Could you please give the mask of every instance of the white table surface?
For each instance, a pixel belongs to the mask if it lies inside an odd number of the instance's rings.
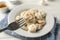
[[[51,10],[53,14],[56,18],[57,17],[59,24],[60,22],[60,0],[56,0],[48,3],[50,4],[48,6],[44,6],[50,9],[50,12]],[[3,32],[1,33],[0,34],[0,40],[21,40],[17,38],[15,38],[13,37],[8,35]],[[24,3],[30,3],[39,4],[37,0],[34,1],[34,0],[33,1],[31,0],[26,1],[28,0],[20,0]],[[59,39],[60,35],[60,31],[59,34],[59,35],[57,40],[60,40],[60,37]],[[0,18],[2,16],[1,14]],[[1,1],[3,0],[0,0]],[[4,16],[3,15],[3,17],[4,17]]]

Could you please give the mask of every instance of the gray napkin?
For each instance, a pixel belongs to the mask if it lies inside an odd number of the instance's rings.
[[[58,31],[56,26],[58,26],[58,24],[56,24],[56,17],[55,19],[55,23],[54,28],[51,30],[52,31],[47,34],[41,37],[35,38],[30,38],[22,37],[18,34],[12,31],[8,30],[7,30],[4,32],[10,35],[15,37],[20,38],[23,40],[56,40],[57,35],[57,31]],[[0,28],[5,27],[8,25],[8,14],[6,14],[5,18],[1,21],[0,22]]]

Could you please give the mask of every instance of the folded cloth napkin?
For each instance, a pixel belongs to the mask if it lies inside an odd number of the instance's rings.
[[[57,34],[57,27],[56,27],[58,24],[56,24],[56,19],[55,19],[55,25],[54,25],[54,28],[51,30],[51,32],[49,32],[49,33],[41,37],[38,37],[38,38],[22,38],[23,40],[56,40],[57,35],[56,34]],[[8,25],[8,14],[6,14],[6,17],[2,21],[0,21],[0,28],[5,27],[6,25]],[[15,34],[11,36],[14,36],[18,34]],[[18,39],[20,36],[16,36]],[[12,31],[7,33],[8,34],[8,33],[12,33]],[[6,32],[10,30],[7,30],[5,31]],[[11,35],[11,34],[10,35]]]

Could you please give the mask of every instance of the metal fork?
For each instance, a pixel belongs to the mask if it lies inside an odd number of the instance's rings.
[[[18,23],[15,21],[9,24],[7,27],[0,29],[0,32],[4,31],[8,29],[11,30],[16,30],[20,28],[21,27],[26,24],[24,20],[23,19],[22,17],[18,22]]]

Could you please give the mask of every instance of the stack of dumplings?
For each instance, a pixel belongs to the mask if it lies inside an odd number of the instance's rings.
[[[21,27],[24,31],[25,30],[29,32],[34,32],[32,33],[39,31],[37,30],[41,30],[44,26],[46,23],[46,13],[44,11],[40,11],[36,9],[30,9],[26,10],[22,12],[16,16],[16,21],[17,21],[21,18],[23,18],[26,24],[27,25],[25,25]]]

